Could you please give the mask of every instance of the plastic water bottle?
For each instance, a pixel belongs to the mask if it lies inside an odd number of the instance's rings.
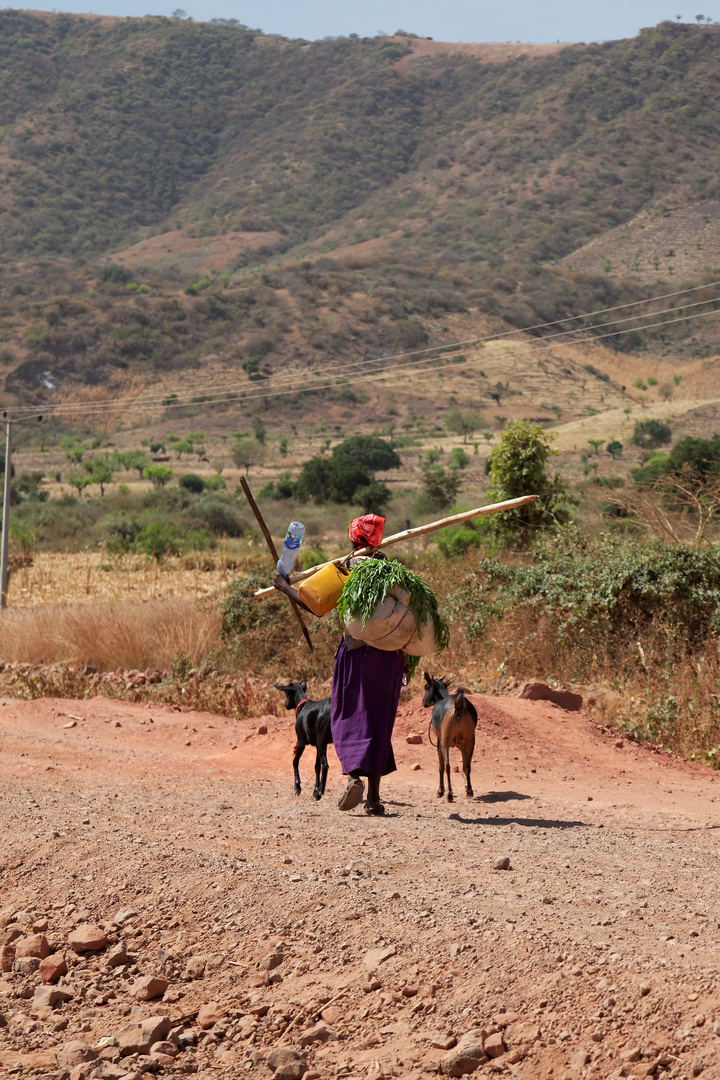
[[[294,521],[289,524],[286,536],[283,544],[281,556],[277,563],[277,571],[285,576],[289,575],[293,567],[294,561],[300,547],[305,530],[304,524]]]

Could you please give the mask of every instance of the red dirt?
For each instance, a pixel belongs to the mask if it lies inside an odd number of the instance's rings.
[[[415,698],[400,707],[394,741],[399,768],[382,786],[388,814],[382,820],[336,810],[343,779],[332,752],[327,796],[320,804],[311,801],[312,749],[302,760],[303,795],[292,796],[293,716],[234,721],[216,716],[105,700],[3,701],[0,710],[0,925],[18,912],[22,931],[47,920],[50,947],[65,951],[68,931],[83,919],[126,941],[132,966],[107,969],[104,955],[67,953],[73,999],[53,1012],[32,1016],[37,973],[1,973],[0,1067],[70,1075],[54,1058],[65,1042],[80,1039],[106,1058],[84,1066],[83,1077],[148,1071],[149,1058],[120,1057],[113,1037],[130,1022],[163,1012],[173,1020],[209,1001],[228,1009],[227,1021],[159,1070],[271,1077],[264,1058],[274,1045],[297,1041],[332,996],[343,993],[328,1022],[337,1038],[301,1051],[319,1077],[431,1074],[447,1052],[432,1045],[439,1032],[504,1031],[506,1052],[477,1072],[504,1071],[515,1078],[720,1075],[720,1015],[716,831],[720,826],[716,773],[620,738],[587,717],[542,702],[474,696],[479,718],[473,777],[475,797],[466,798],[460,774],[453,774],[454,805],[436,799],[437,756],[427,742],[428,713]],[[171,984],[163,1000],[139,1005],[128,991],[134,976],[163,975]],[[386,946],[396,950],[374,973],[380,988],[367,991],[367,950]],[[263,987],[257,963],[280,942],[281,958]],[[304,1005],[309,1009],[286,1038],[283,1029]],[[205,977],[193,977],[190,958],[206,961]],[[510,871],[492,869],[499,856],[511,858]],[[136,912],[120,926],[115,914],[123,907]],[[423,745],[407,745],[408,734],[422,734]]]

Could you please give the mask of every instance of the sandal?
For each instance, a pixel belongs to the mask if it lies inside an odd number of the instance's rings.
[[[341,811],[347,811],[355,808],[363,801],[364,795],[364,785],[361,779],[351,777],[345,792],[339,801],[338,806]]]
[[[365,814],[372,816],[381,816],[385,814],[385,806],[381,803],[372,803],[366,802],[365,807]]]

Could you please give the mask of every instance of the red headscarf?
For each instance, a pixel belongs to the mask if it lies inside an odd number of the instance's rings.
[[[349,537],[351,542],[375,548],[379,547],[382,542],[383,532],[386,519],[374,514],[367,514],[352,521],[349,527]]]

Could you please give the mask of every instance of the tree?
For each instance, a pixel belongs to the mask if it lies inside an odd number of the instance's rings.
[[[266,429],[262,421],[258,416],[253,419],[253,427],[255,438],[259,443],[264,444],[266,440]]]
[[[87,474],[73,473],[68,476],[68,483],[77,490],[80,497],[82,497],[82,494],[85,488],[89,486],[92,482],[91,478]]]
[[[476,412],[464,412],[458,408],[451,408],[447,413],[444,419],[445,426],[450,430],[463,437],[463,442],[466,444],[469,435],[473,434],[482,424],[482,419]]]
[[[383,507],[391,500],[391,492],[387,486],[378,481],[374,481],[365,487],[360,488],[355,492],[354,501],[358,502],[363,508],[364,513],[382,514]]]
[[[265,460],[266,454],[265,448],[258,439],[246,437],[237,439],[232,449],[231,454],[233,460],[237,467],[244,468],[246,476],[248,475],[250,466],[260,463]]]
[[[606,440],[602,439],[587,439],[587,443],[593,447],[597,456],[598,456],[600,447],[605,444]]]
[[[278,444],[278,451],[281,457],[287,456],[288,452],[288,438],[284,436],[279,439]]]
[[[180,477],[179,482],[179,486],[185,490],[195,494],[199,494],[203,492],[206,486],[203,478],[195,474],[189,473]]]
[[[356,435],[345,440],[333,449],[332,456],[336,460],[342,458],[351,458],[358,463],[373,471],[384,471],[397,468],[402,464],[401,459],[397,453],[388,442],[376,436],[368,435]]]
[[[616,460],[622,456],[623,444],[616,440],[613,440],[607,444],[607,452]]]
[[[653,449],[668,444],[672,441],[672,431],[670,425],[657,419],[636,421],[633,435],[630,442],[642,449]]]
[[[422,481],[422,492],[420,500],[420,509],[441,512],[447,510],[456,501],[461,485],[461,480],[457,470],[446,470],[440,466],[431,465],[423,468]]]
[[[84,462],[83,467],[88,473],[90,477],[90,482],[98,484],[100,488],[101,497],[104,497],[105,492],[104,488],[106,484],[111,482],[113,477],[114,472],[109,460],[107,457],[97,457]]]
[[[457,469],[463,470],[468,466],[470,459],[467,453],[461,447],[456,447],[451,451],[450,458],[450,468]]]
[[[510,425],[501,435],[499,445],[492,450],[488,459],[489,473],[492,483],[488,498],[494,503],[532,494],[539,495],[539,500],[515,510],[493,515],[489,518],[490,528],[500,542],[509,546],[526,547],[540,530],[567,522],[570,518],[568,507],[577,501],[570,493],[566,483],[558,476],[550,477],[548,473],[549,458],[558,454],[550,445],[556,436],[530,421],[519,421]]]
[[[115,454],[115,461],[122,467],[128,470],[137,469],[140,478],[142,478],[144,470],[149,464],[147,456],[143,451],[135,449],[125,452]]]
[[[166,466],[156,465],[146,467],[143,474],[145,478],[151,481],[154,487],[161,488],[165,486],[172,478],[173,474],[173,470]]]

